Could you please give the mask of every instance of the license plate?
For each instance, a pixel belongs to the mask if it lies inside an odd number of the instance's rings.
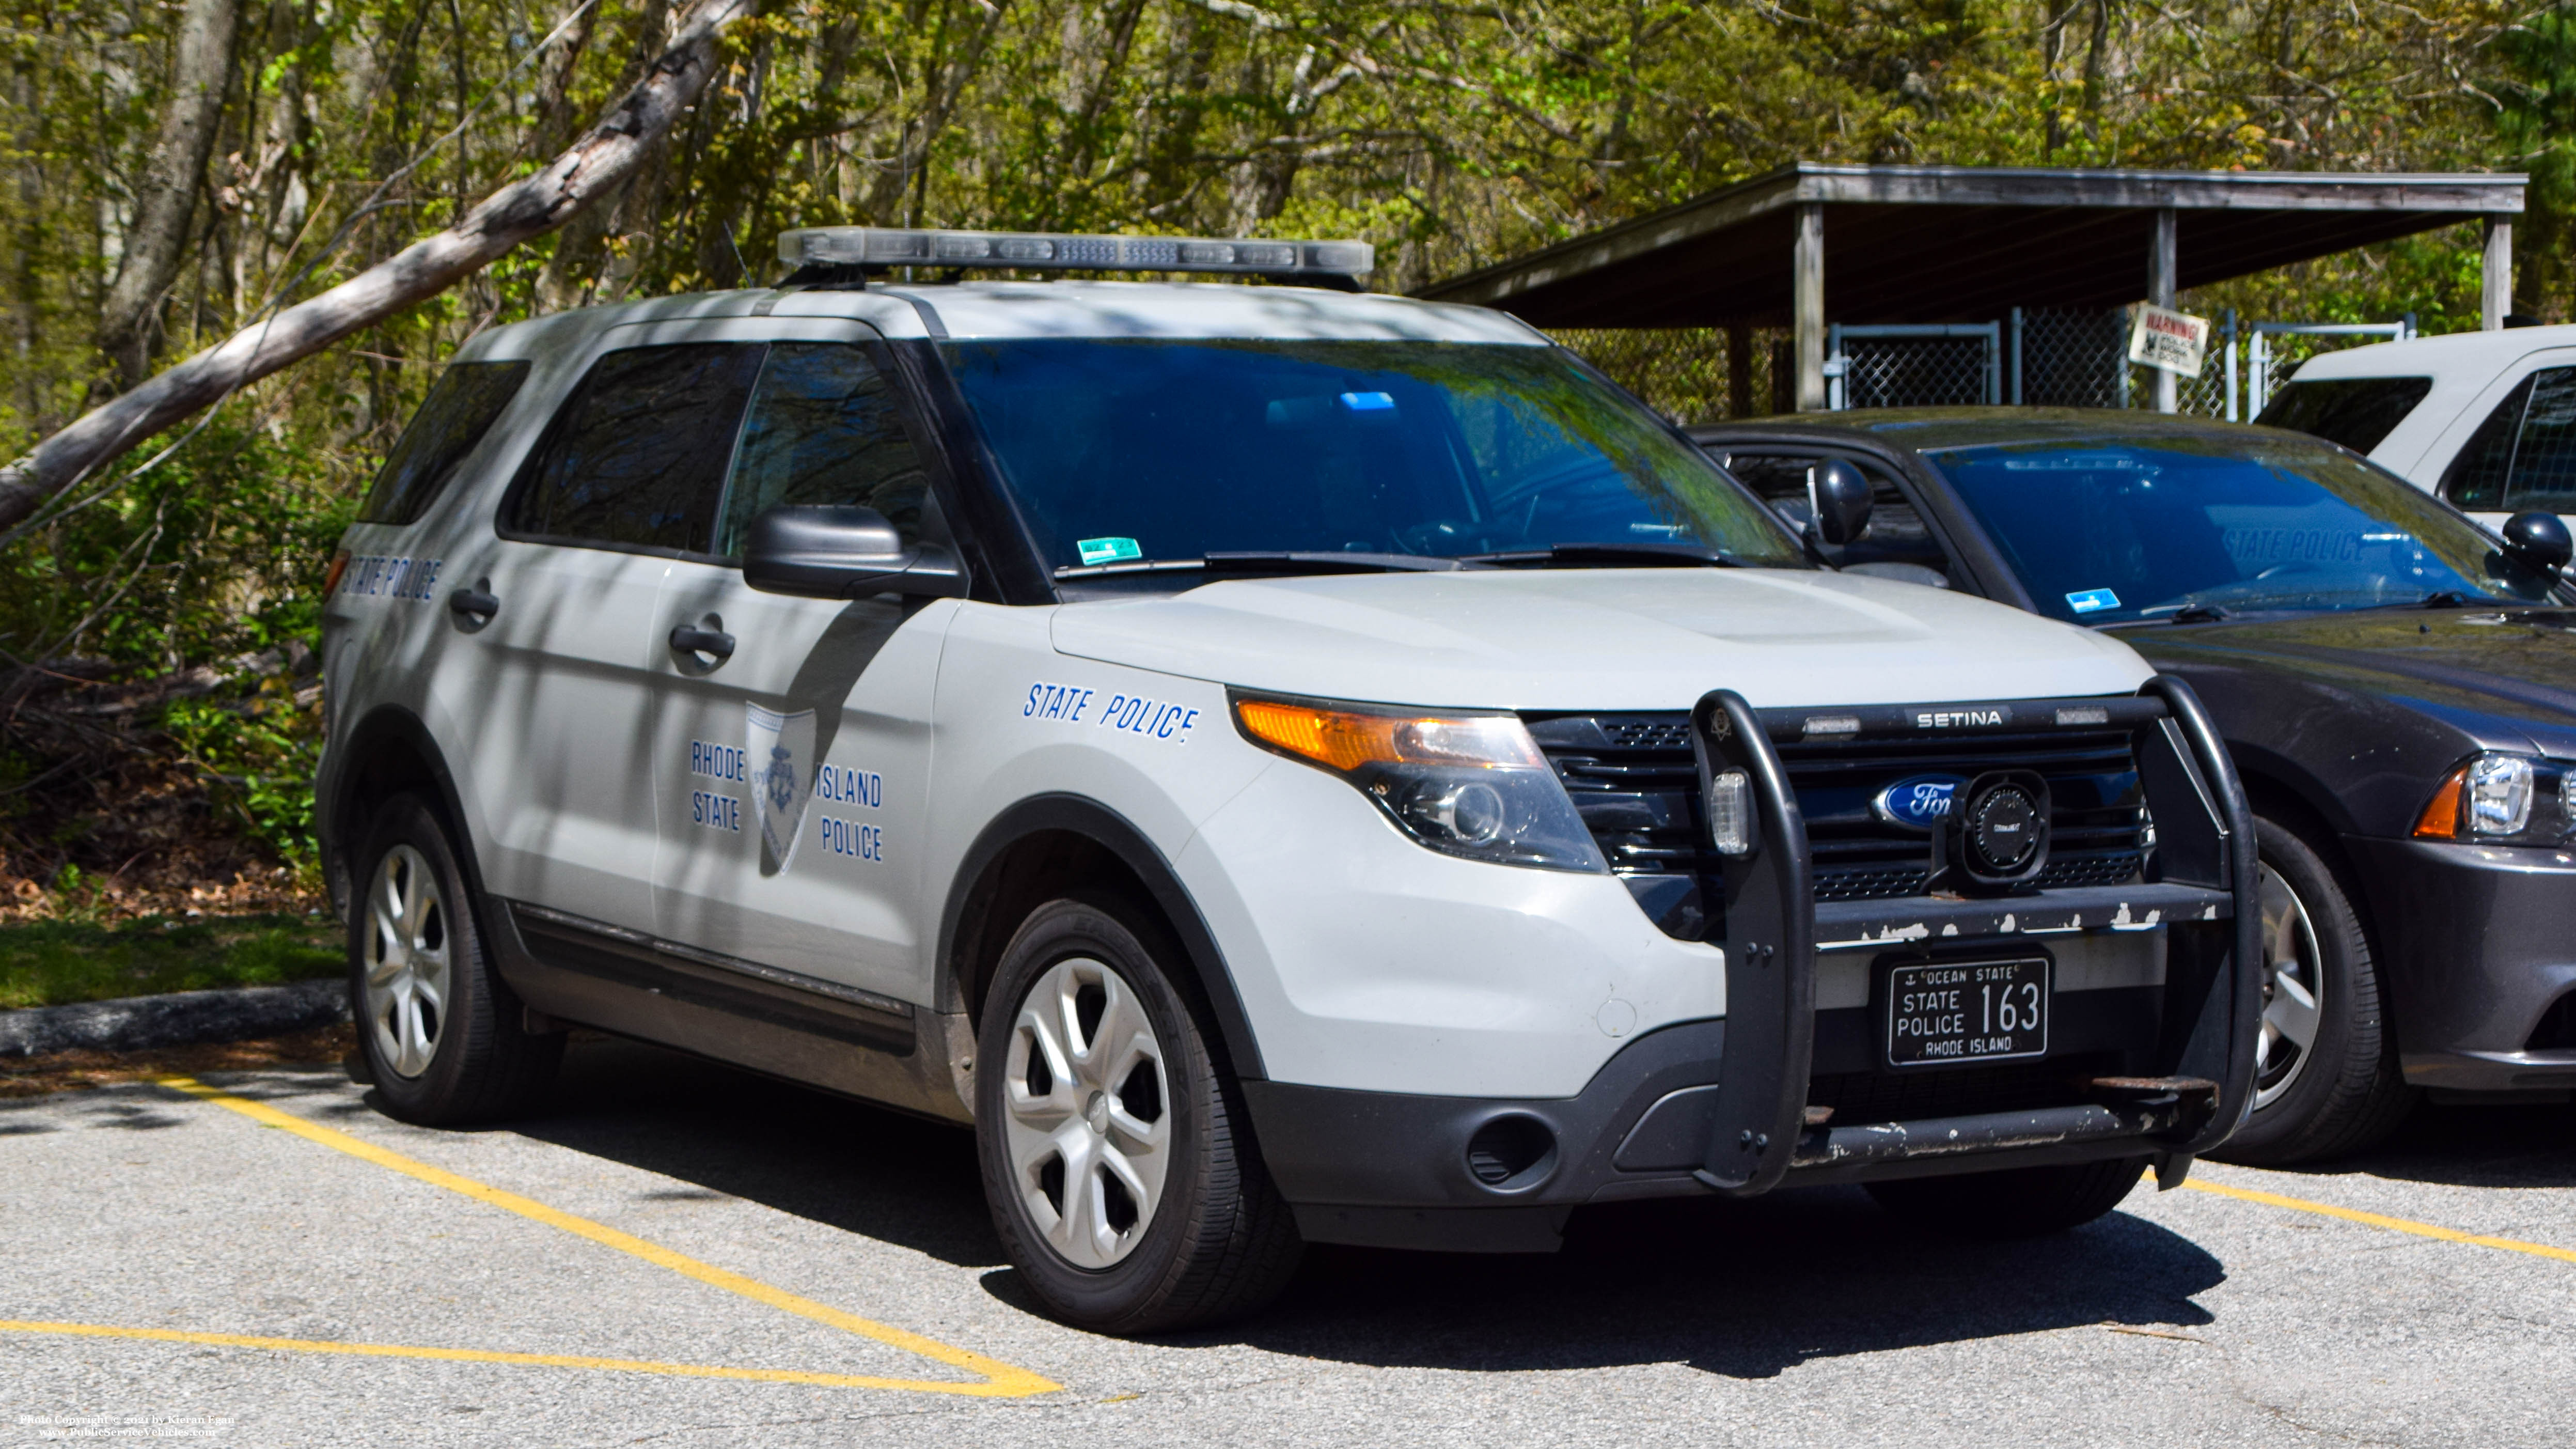
[[[1888,980],[1885,1041],[1886,1061],[1893,1067],[1932,1066],[2044,1056],[2047,1050],[2049,1009],[2051,1000],[2050,964],[2044,957],[2000,962],[1933,963],[1892,967]]]

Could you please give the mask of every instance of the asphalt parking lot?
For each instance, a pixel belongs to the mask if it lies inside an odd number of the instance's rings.
[[[988,1227],[966,1135],[644,1048],[604,1041],[576,1045],[550,1114],[506,1129],[438,1133],[384,1119],[338,1071],[271,1071],[0,1102],[0,1444],[147,1439],[232,1445],[1049,1443],[1194,1444],[2538,1444],[2563,1443],[2576,1367],[2576,1109],[2426,1110],[2390,1148],[2318,1173],[2204,1167],[2192,1189],[2138,1192],[2109,1220],[2037,1245],[1961,1246],[1915,1233],[1851,1189],[1808,1190],[1746,1204],[1652,1204],[1578,1217],[1568,1250],[1554,1259],[1444,1257],[1317,1249],[1286,1302],[1256,1322],[1149,1343],[1069,1331],[1031,1312]]]

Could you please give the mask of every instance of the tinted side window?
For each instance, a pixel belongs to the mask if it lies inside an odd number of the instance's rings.
[[[439,377],[393,447],[363,502],[358,518],[360,522],[406,525],[416,521],[442,488],[457,464],[480,440],[526,379],[530,365],[523,361],[450,364]]]
[[[873,508],[894,523],[907,545],[920,540],[927,485],[918,452],[898,406],[894,381],[865,348],[840,344],[784,343],[772,346],[758,382],[734,469],[715,552],[733,557],[751,520],[767,509],[790,504],[849,504]]]
[[[2331,379],[2289,383],[2275,396],[2255,422],[2317,436],[2367,455],[2429,394],[2432,379],[2425,376],[2392,377]]]
[[[2511,471],[2515,442],[2524,409],[2532,389],[2532,380],[2527,378],[2504,398],[2465,445],[2445,473],[2440,490],[2443,497],[2465,511],[2500,511],[2504,505],[2505,487]]]
[[[2503,505],[2504,512],[2541,509],[2557,512],[2576,511],[2576,368],[2556,368],[2535,373],[2523,415]]]
[[[1872,482],[1872,513],[1862,537],[1844,548],[1837,562],[1843,566],[1889,562],[1914,564],[1946,574],[1949,564],[1941,545],[1931,537],[1929,527],[1895,481],[1874,465],[1850,458]],[[1721,457],[1723,464],[1776,511],[1791,528],[1803,536],[1812,519],[1807,488],[1808,470],[1821,459],[1815,455],[1729,454]]]
[[[766,348],[760,344],[688,344],[623,350],[603,355],[562,407],[541,447],[522,471],[502,520],[505,532],[577,542],[712,553],[718,504],[742,412]]]

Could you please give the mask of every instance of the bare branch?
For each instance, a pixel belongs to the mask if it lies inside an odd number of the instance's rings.
[[[528,240],[560,226],[618,186],[699,96],[715,72],[723,29],[752,13],[756,0],[697,0],[652,68],[603,119],[539,172],[493,193],[451,227],[320,294],[253,325],[79,418],[0,471],[0,528],[21,522],[47,501],[158,432],[244,387],[451,286]]]

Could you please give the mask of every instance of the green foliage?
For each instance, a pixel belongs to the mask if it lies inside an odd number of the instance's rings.
[[[280,983],[336,976],[347,968],[341,929],[326,917],[263,915],[192,921],[168,917],[147,917],[112,926],[74,918],[0,926],[0,1009],[16,1009],[178,991]]]
[[[233,700],[181,699],[167,706],[162,724],[166,734],[212,786],[214,795],[236,814],[245,833],[300,870],[311,871],[319,864],[314,834],[312,780],[322,745],[318,705],[298,705],[292,678],[272,677],[247,697]]]

